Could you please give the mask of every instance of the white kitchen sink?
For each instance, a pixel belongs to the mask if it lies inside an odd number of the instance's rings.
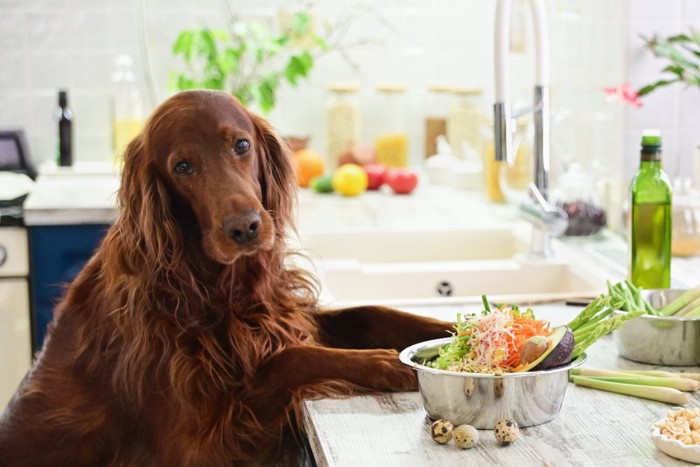
[[[527,251],[529,236],[518,236],[512,226],[500,225],[481,228],[439,229],[428,229],[401,230],[379,229],[357,230],[341,232],[317,232],[301,234],[301,242],[305,251],[312,260],[341,259],[352,259],[362,263],[385,263],[430,262],[499,259],[506,259]]]
[[[321,282],[321,302],[327,306],[348,306],[371,303],[397,306],[423,304],[430,305],[481,301],[481,296],[486,294],[491,301],[523,304],[545,301],[594,297],[605,291],[607,275],[595,263],[564,243],[554,242],[555,258],[533,259],[528,256],[531,232],[529,224],[493,224],[473,228],[392,230],[385,228],[331,232],[301,233],[300,238],[302,248],[310,261],[309,267]]]
[[[368,303],[395,305],[423,303],[442,303],[458,301],[478,301],[484,293],[494,302],[522,303],[577,298],[595,297],[606,289],[604,277],[583,266],[560,260],[529,260],[524,257],[504,260],[485,260],[424,263],[403,263],[363,264],[356,261],[324,261],[318,271],[322,286],[322,298],[325,303],[341,306]]]

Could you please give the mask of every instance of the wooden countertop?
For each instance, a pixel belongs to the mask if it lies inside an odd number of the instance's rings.
[[[552,421],[539,426],[521,429],[519,438],[513,445],[506,447],[497,446],[491,430],[480,430],[481,440],[475,449],[460,450],[452,442],[441,446],[432,440],[428,430],[431,422],[426,416],[419,392],[391,393],[342,399],[324,399],[306,402],[303,421],[316,462],[320,467],[369,466],[421,466],[488,465],[539,466],[545,465],[568,466],[611,466],[690,465],[668,456],[655,448],[650,436],[653,424],[664,417],[673,406],[663,403],[575,386],[569,383],[560,415]],[[587,350],[588,360],[583,366],[614,369],[657,368],[628,361],[618,356],[613,338],[609,334]],[[559,305],[534,305],[538,318],[550,319],[554,325],[568,322],[581,309]],[[436,310],[406,310],[453,320],[458,307]],[[688,407],[700,407],[700,399],[697,392]]]

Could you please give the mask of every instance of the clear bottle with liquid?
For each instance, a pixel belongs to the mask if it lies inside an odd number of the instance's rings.
[[[630,279],[637,286],[649,289],[669,288],[671,275],[672,204],[672,192],[670,180],[661,167],[661,137],[658,131],[646,131],[642,138],[641,146],[640,167],[631,184],[631,214],[629,247],[630,257]]]
[[[143,126],[144,118],[144,112],[142,95],[133,70],[133,61],[131,55],[118,55],[115,60],[116,70],[112,77],[113,93],[112,112],[113,146],[113,155],[116,161],[120,159],[131,140],[138,135]]]

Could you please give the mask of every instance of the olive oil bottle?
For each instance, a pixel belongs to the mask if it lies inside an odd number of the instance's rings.
[[[672,193],[670,181],[661,166],[661,137],[659,132],[646,131],[642,138],[641,146],[640,167],[631,184],[631,214],[629,247],[630,255],[630,279],[636,285],[647,289],[670,288],[671,264],[671,211]]]

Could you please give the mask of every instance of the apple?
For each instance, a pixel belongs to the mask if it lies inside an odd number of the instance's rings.
[[[396,194],[409,194],[414,190],[418,183],[418,178],[415,172],[407,169],[399,168],[392,168],[394,169],[389,169],[385,177],[385,181]]]
[[[387,171],[386,167],[380,164],[370,164],[363,166],[368,178],[368,190],[377,190],[385,183],[385,179]]]

